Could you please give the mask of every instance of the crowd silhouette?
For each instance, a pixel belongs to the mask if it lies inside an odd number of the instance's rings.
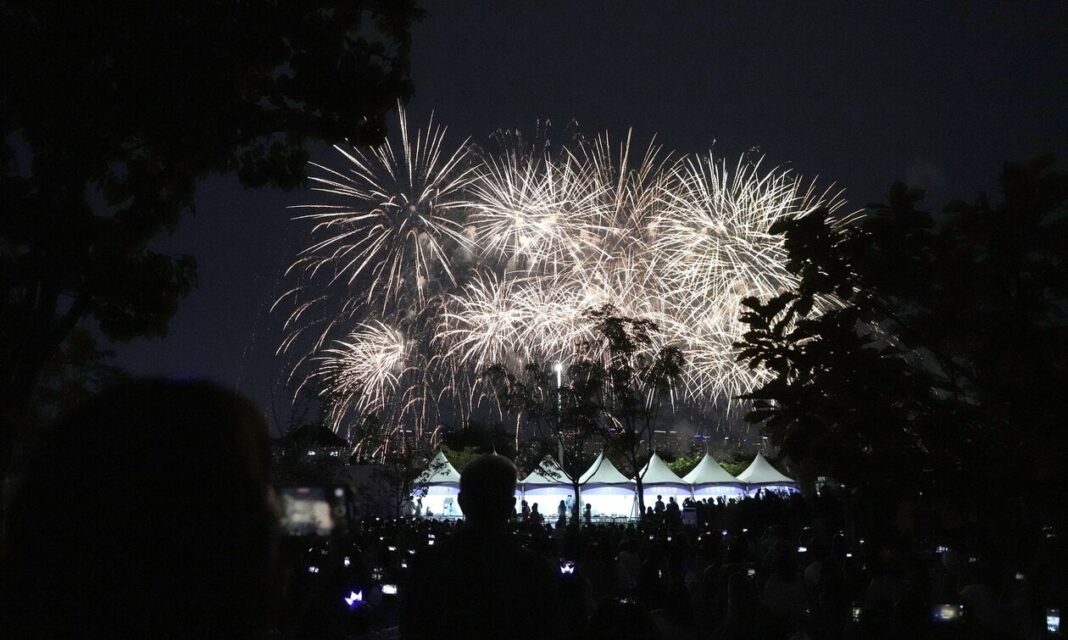
[[[1009,541],[988,539],[965,522],[946,523],[918,503],[889,530],[870,530],[836,492],[782,495],[769,492],[736,501],[655,500],[643,522],[597,522],[586,504],[577,523],[562,502],[555,523],[546,522],[535,504],[515,503],[516,467],[497,454],[476,458],[463,469],[458,499],[465,521],[366,518],[339,523],[330,536],[281,536],[269,482],[266,425],[247,401],[207,383],[142,380],[112,388],[58,421],[32,452],[12,501],[0,555],[0,627],[3,637],[493,638],[736,639],[1037,638],[1055,636],[1068,591],[1068,557],[1061,532],[1047,526],[1034,532],[1027,562],[1009,552]]]

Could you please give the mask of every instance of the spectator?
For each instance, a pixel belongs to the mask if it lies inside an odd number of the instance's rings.
[[[629,598],[609,598],[600,603],[590,623],[590,638],[594,640],[656,640],[657,636],[652,620],[646,612],[633,600]]]
[[[559,628],[554,619],[558,611],[557,586],[552,569],[534,553],[521,548],[506,528],[515,503],[516,467],[506,458],[493,454],[474,459],[461,474],[459,501],[465,516],[464,527],[424,557],[415,569],[402,597],[401,636],[408,639],[491,638],[495,637],[538,638],[557,636]],[[537,513],[535,503],[531,516]]]
[[[275,599],[275,545],[277,518],[269,500],[267,427],[251,403],[211,383],[138,380],[108,389],[53,424],[27,463],[21,488],[11,509],[6,544],[0,564],[0,624],[5,638],[80,637],[198,637],[263,638]]]

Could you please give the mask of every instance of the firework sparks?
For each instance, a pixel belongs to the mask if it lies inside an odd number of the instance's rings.
[[[734,344],[741,335],[741,300],[747,296],[768,297],[793,286],[781,237],[768,232],[775,221],[807,213],[817,206],[841,207],[839,194],[817,193],[784,170],[761,171],[760,163],[741,160],[731,168],[711,155],[675,159],[653,144],[635,154],[629,136],[617,146],[605,136],[550,151],[549,145],[514,145],[497,153],[468,153],[465,143],[450,155],[442,152],[443,129],[433,126],[411,137],[402,112],[399,148],[387,144],[369,152],[343,151],[349,166],[316,178],[317,189],[344,203],[309,205],[313,241],[293,265],[303,282],[286,293],[294,301],[283,348],[291,350],[301,332],[317,326],[320,335],[302,361],[315,363],[311,377],[325,381],[336,425],[351,416],[377,415],[375,433],[422,433],[444,403],[452,403],[454,416],[470,412],[479,375],[488,364],[568,361],[591,335],[585,312],[609,303],[625,315],[653,320],[661,330],[656,346],[679,345],[687,359],[683,395],[700,402],[728,401],[758,384],[757,374],[736,361]],[[324,276],[328,282],[363,283],[360,293],[343,295],[336,314],[313,313],[330,299],[320,284]],[[393,327],[370,317],[396,318]],[[354,325],[339,339],[327,338]]]
[[[334,147],[349,163],[342,171],[314,164],[323,174],[311,178],[315,190],[339,199],[340,203],[299,205],[310,212],[296,218],[314,222],[311,236],[318,239],[303,252],[301,268],[313,276],[326,272],[332,280],[344,280],[352,286],[362,275],[368,279],[365,301],[385,308],[414,298],[413,304],[423,305],[441,280],[456,285],[450,254],[470,246],[459,217],[469,207],[465,191],[476,175],[474,166],[469,163],[466,141],[449,155],[442,149],[446,130],[433,124],[411,136],[403,109],[400,111],[400,147],[389,141],[369,151]]]
[[[345,399],[341,404],[350,404],[362,412],[373,412],[382,410],[395,395],[400,376],[405,366],[407,345],[401,332],[377,321],[360,325],[351,333],[317,358],[319,366],[313,375],[323,380],[329,393]]]

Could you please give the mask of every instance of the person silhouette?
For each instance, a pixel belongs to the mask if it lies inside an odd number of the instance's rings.
[[[531,507],[530,517],[530,521],[534,524],[541,525],[543,521],[543,518],[538,508],[538,503],[533,503]]]
[[[401,592],[400,635],[404,640],[437,640],[505,637],[526,639],[555,637],[559,629],[555,619],[558,610],[557,579],[551,567],[536,555],[520,547],[508,530],[508,524],[515,505],[514,493],[517,475],[515,465],[502,456],[492,454],[475,458],[461,473],[459,500],[465,519],[463,526],[452,536],[414,561],[410,580]]]
[[[108,389],[53,423],[29,457],[10,511],[4,548],[0,555],[0,628],[5,638],[82,637],[265,637],[280,593],[274,559],[277,555],[278,518],[268,485],[270,453],[265,422],[250,402],[215,384],[191,381],[135,380]]]
[[[590,503],[585,504],[584,518],[586,525],[592,525],[592,507]]]

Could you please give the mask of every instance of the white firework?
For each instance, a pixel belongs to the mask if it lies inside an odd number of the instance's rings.
[[[467,208],[466,189],[475,177],[475,167],[467,162],[469,153],[465,141],[450,153],[443,148],[446,129],[432,124],[411,136],[404,111],[400,109],[400,145],[389,141],[368,151],[334,146],[349,163],[342,171],[314,164],[322,173],[311,178],[316,190],[337,199],[338,203],[301,205],[297,207],[311,212],[295,218],[314,222],[311,235],[315,240],[303,253],[296,266],[313,277],[325,276],[332,282],[340,280],[367,290],[362,301],[385,310],[393,305],[422,304],[443,284],[456,284],[451,254],[470,248],[470,240],[463,232],[462,217]]]
[[[435,340],[446,351],[445,356],[455,367],[471,369],[476,372],[495,362],[520,362],[558,360],[573,350],[576,337],[576,291],[566,280],[551,278],[500,277],[493,274],[478,274],[457,293],[449,296]]]
[[[480,254],[490,259],[504,261],[509,269],[536,270],[547,268],[555,271],[598,251],[596,240],[607,230],[602,221],[604,217],[603,188],[577,159],[564,152],[561,158],[554,160],[547,153],[510,150],[501,157],[484,157],[477,179],[471,185],[472,202],[469,223],[477,239]]]
[[[382,411],[396,396],[400,379],[406,367],[406,359],[409,348],[403,334],[398,330],[379,322],[360,323],[353,331],[315,358],[318,366],[312,376],[323,381],[331,403],[337,406],[350,407],[361,413],[372,413]]]
[[[302,279],[285,297],[294,301],[283,349],[292,348],[301,332],[316,330],[319,336],[303,361],[314,363],[312,378],[324,381],[336,425],[355,416],[377,415],[375,442],[405,441],[405,434],[429,432],[445,404],[454,418],[468,416],[478,401],[479,377],[488,365],[567,362],[594,339],[587,312],[611,304],[623,316],[652,320],[659,328],[650,351],[672,344],[686,355],[683,396],[700,404],[730,402],[759,383],[758,374],[736,360],[742,298],[768,298],[797,284],[787,269],[783,237],[769,232],[772,224],[825,206],[834,211],[843,204],[837,194],[804,186],[786,170],[761,171],[760,163],[742,159],[731,167],[710,155],[676,158],[653,143],[636,152],[629,135],[618,145],[605,136],[560,148],[516,143],[497,153],[469,154],[465,142],[449,155],[442,152],[443,129],[433,126],[411,138],[402,112],[399,148],[386,144],[369,152],[343,151],[349,166],[315,178],[317,189],[343,202],[309,206],[313,241],[292,267]],[[333,299],[323,282],[351,285],[331,314],[324,311]]]
[[[841,202],[828,191],[817,195],[786,171],[770,171],[761,175],[759,162],[738,161],[733,170],[710,155],[689,159],[676,167],[662,195],[656,223],[657,231],[651,253],[661,285],[679,325],[687,328],[678,336],[687,357],[687,386],[693,395],[730,398],[751,390],[759,381],[758,374],[737,360],[735,344],[743,333],[741,301],[747,297],[768,298],[793,287],[797,280],[786,268],[787,253],[782,236],[769,232],[776,221],[805,215],[821,205],[837,209]]]

